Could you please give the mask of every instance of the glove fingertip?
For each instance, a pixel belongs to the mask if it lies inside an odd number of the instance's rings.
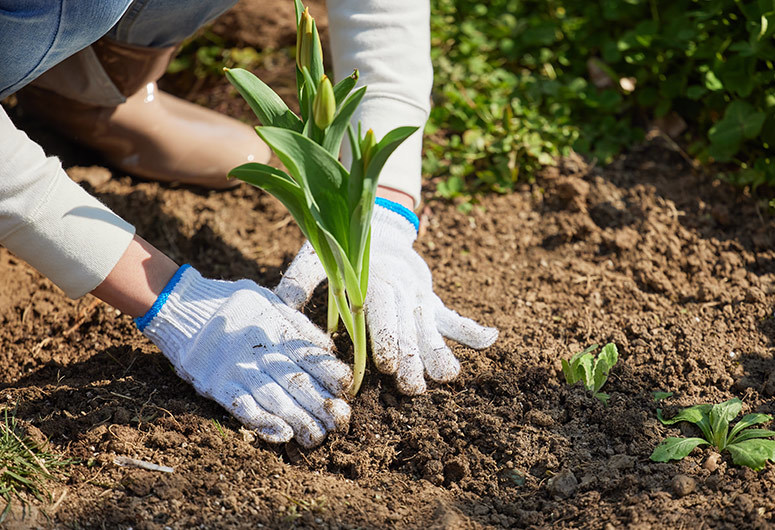
[[[296,435],[295,440],[303,447],[307,449],[311,449],[320,445],[324,440],[326,436],[326,432],[315,432],[306,430]]]
[[[331,416],[334,420],[335,424],[335,430],[339,432],[345,432],[349,426],[351,411],[350,406],[343,399],[327,399],[324,404],[324,408]]]
[[[293,431],[287,424],[283,426],[274,425],[258,426],[252,427],[260,438],[269,443],[284,443],[290,441],[293,436]]]
[[[426,383],[422,373],[417,374],[413,372],[407,373],[403,373],[399,370],[395,377],[397,387],[402,394],[410,396],[422,395],[427,389]]]
[[[446,383],[455,379],[460,374],[460,363],[450,352],[449,355],[445,355],[443,359],[439,359],[444,363],[437,362],[431,363],[430,361],[426,361],[426,370],[429,378],[438,383]]]
[[[253,397],[244,392],[238,390],[233,400],[227,408],[235,418],[247,427],[255,431],[258,436],[269,443],[281,443],[289,441],[293,436],[293,428],[279,417],[269,413],[258,406]]]
[[[480,350],[488,347],[495,343],[499,335],[499,329],[492,327],[483,327],[475,333],[471,333],[468,339],[460,342],[474,349]]]

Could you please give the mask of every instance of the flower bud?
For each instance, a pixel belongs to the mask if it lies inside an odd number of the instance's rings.
[[[311,57],[313,42],[313,19],[309,13],[309,8],[306,7],[300,18],[297,30],[296,57],[297,66],[301,69],[306,66],[309,69],[311,62]]]
[[[376,140],[375,135],[372,129],[369,129],[366,134],[364,138],[361,142],[361,154],[365,171],[369,164],[376,148]]]
[[[317,88],[317,92],[313,104],[313,116],[315,124],[322,130],[326,129],[333,121],[336,109],[336,102],[331,82],[327,76],[323,75]]]

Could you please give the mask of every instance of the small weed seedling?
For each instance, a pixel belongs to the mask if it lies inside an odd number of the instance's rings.
[[[6,505],[0,513],[0,526],[10,512],[13,497],[21,498],[21,492],[26,491],[41,500],[45,492],[45,481],[54,478],[51,471],[60,470],[75,462],[59,457],[44,450],[22,432],[14,416],[9,414],[7,408],[0,423],[0,498]]]
[[[580,352],[575,354],[568,360],[562,359],[562,368],[567,384],[572,385],[581,380],[586,389],[606,405],[610,396],[600,391],[607,379],[609,372],[618,360],[618,350],[614,343],[604,345],[596,360],[592,352],[598,348],[597,343]]]
[[[695,448],[701,445],[711,445],[720,452],[726,450],[731,453],[734,464],[748,467],[758,471],[765,467],[767,460],[775,460],[775,440],[767,439],[775,436],[775,431],[763,429],[752,429],[751,426],[771,421],[772,417],[766,414],[754,413],[743,416],[730,431],[729,424],[741,411],[742,403],[737,397],[725,402],[713,405],[707,404],[697,405],[683,409],[671,419],[663,419],[661,409],[657,410],[659,420],[667,426],[683,421],[697,425],[703,433],[704,438],[668,437],[654,450],[650,458],[654,461],[661,462],[683,459]]]
[[[369,275],[370,222],[376,194],[378,177],[388,157],[418,127],[401,127],[391,131],[378,141],[370,128],[363,136],[359,123],[357,133],[349,122],[364,95],[366,86],[354,90],[358,77],[357,70],[334,86],[324,73],[322,49],[315,22],[299,0],[295,0],[297,28],[296,65],[297,92],[302,117],[293,113],[274,91],[250,72],[240,69],[225,69],[226,76],[248,103],[262,124],[256,131],[263,141],[273,150],[290,174],[264,164],[250,163],[235,168],[230,175],[262,189],[276,197],[289,211],[321,261],[329,282],[328,315],[328,331],[336,329],[340,316],[353,342],[354,348],[353,383],[349,394],[356,395],[363,378],[366,360],[366,332],[363,306]],[[337,159],[345,132],[353,154],[349,171]]]

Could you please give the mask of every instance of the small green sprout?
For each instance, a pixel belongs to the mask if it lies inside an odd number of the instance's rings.
[[[743,416],[730,431],[729,424],[741,411],[742,403],[740,399],[734,398],[725,402],[713,405],[707,404],[697,405],[683,409],[671,419],[663,419],[660,408],[656,411],[659,419],[665,426],[684,421],[697,425],[703,433],[704,438],[693,437],[689,438],[675,437],[668,437],[654,450],[650,458],[657,463],[683,459],[695,448],[701,445],[711,445],[720,452],[726,450],[730,452],[734,464],[748,467],[757,471],[763,469],[768,460],[775,460],[775,440],[766,439],[775,436],[775,431],[764,429],[750,429],[751,426],[771,421],[772,417],[766,414],[754,413]]]
[[[663,400],[672,397],[673,393],[674,392],[656,391],[655,391],[651,394],[653,394],[654,401],[658,403]]]
[[[600,391],[607,379],[609,372],[618,360],[618,351],[615,344],[609,343],[604,346],[596,360],[592,352],[598,348],[597,343],[574,355],[568,360],[562,359],[562,368],[567,384],[572,385],[581,380],[586,389],[606,405],[610,396]]]
[[[218,432],[223,439],[227,439],[228,435],[227,432],[217,419],[213,418],[211,421]]]

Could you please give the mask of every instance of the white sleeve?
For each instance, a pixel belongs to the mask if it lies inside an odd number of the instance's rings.
[[[365,129],[372,128],[379,139],[393,128],[409,125],[419,126],[420,130],[407,139],[389,159],[380,177],[380,184],[408,193],[415,199],[415,205],[420,203],[422,142],[422,132],[429,114],[433,73],[430,55],[430,6],[428,0],[327,0],[334,71],[338,80],[350,74],[356,67],[360,73],[359,85],[368,85],[363,101],[352,122],[361,121]],[[349,142],[344,141],[343,157],[346,167],[350,162]]]
[[[46,157],[41,147],[14,126],[4,110],[0,106],[0,243],[50,279],[74,299],[91,291],[105,279],[127,248],[134,235],[134,227],[119,217],[68,177],[57,158]]]

